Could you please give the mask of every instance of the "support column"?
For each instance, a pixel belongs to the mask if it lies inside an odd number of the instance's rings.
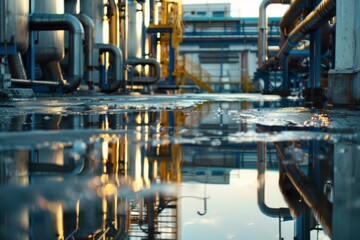
[[[335,58],[335,68],[329,72],[328,95],[330,105],[331,104],[359,104],[360,102],[360,55],[360,48],[355,47],[360,45],[360,19],[354,16],[357,16],[360,3],[356,0],[338,0],[336,7],[336,35]]]

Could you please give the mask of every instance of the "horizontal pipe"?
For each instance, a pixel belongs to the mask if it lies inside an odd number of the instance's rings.
[[[64,84],[59,82],[48,81],[34,80],[18,79],[11,79],[11,82],[16,84],[31,85],[39,85],[56,86],[64,86]]]
[[[257,143],[258,155],[257,167],[258,173],[258,179],[257,177],[258,183],[257,194],[258,206],[261,212],[267,216],[274,218],[277,218],[282,217],[285,219],[292,219],[291,213],[289,208],[273,208],[266,205],[265,200],[265,179],[266,163],[267,147],[266,143],[262,142],[258,142],[260,143]]]
[[[107,93],[111,93],[117,91],[123,82],[123,55],[121,50],[117,46],[113,44],[108,44],[99,43],[95,44],[95,47],[99,49],[99,53],[101,54],[107,52],[110,54],[110,60],[113,73],[113,80],[109,87],[105,89],[101,89],[101,91]]]
[[[275,143],[275,147],[278,153],[278,155],[285,173],[306,203],[312,210],[316,219],[320,222],[325,229],[327,233],[331,236],[332,232],[332,205],[326,197],[313,181],[310,181],[300,169],[298,165],[294,163],[291,159],[286,159],[285,153],[283,148],[280,143]]]
[[[29,27],[30,31],[48,31],[65,30],[69,31],[69,69],[67,79],[68,84],[65,85],[64,92],[67,93],[75,91],[79,86],[83,77],[83,60],[82,56],[83,52],[83,42],[84,30],[79,20],[74,16],[70,14],[51,14],[35,13],[30,15],[29,22]]]
[[[266,13],[266,8],[271,4],[290,4],[291,0],[263,0],[259,8],[258,30],[258,65],[260,68],[263,64],[263,62],[267,60],[267,33],[268,23]]]
[[[154,68],[155,70],[154,76],[152,77],[134,77],[132,83],[136,85],[136,84],[143,85],[153,84],[157,82],[160,78],[160,74],[161,68],[160,70],[160,65],[157,60],[152,58],[147,59],[129,58],[126,63],[129,65],[134,66],[140,65],[144,66],[148,65]]]
[[[336,4],[336,0],[323,0],[300,24],[289,34],[287,39],[282,45],[280,49],[277,53],[275,59],[275,64],[279,64],[281,61],[299,41],[312,31],[316,30],[326,22],[335,16]]]

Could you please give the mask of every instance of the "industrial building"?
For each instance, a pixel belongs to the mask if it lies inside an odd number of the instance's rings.
[[[0,239],[22,240],[35,239],[302,239],[357,239],[360,233],[359,177],[360,127],[360,50],[357,46],[360,39],[359,20],[356,14],[360,8],[360,3],[354,0],[264,0],[258,5],[258,17],[242,17],[231,13],[232,3],[197,3],[185,5],[179,0],[0,0]],[[286,5],[287,9],[282,17],[267,17],[267,8],[273,5]]]

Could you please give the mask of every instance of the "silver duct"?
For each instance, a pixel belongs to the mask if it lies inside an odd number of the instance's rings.
[[[108,44],[98,43],[94,45],[96,46],[95,47],[99,49],[99,53],[101,54],[107,52],[110,54],[110,62],[113,72],[113,79],[111,84],[109,88],[105,89],[101,89],[101,91],[107,93],[111,93],[117,91],[123,82],[123,56],[121,50],[117,46],[113,44]]]
[[[142,21],[142,14],[141,12],[137,10],[137,6],[141,6],[138,3],[133,0],[128,0],[127,8],[128,12],[127,11],[128,18],[127,20],[128,22],[125,36],[127,45],[126,46],[126,52],[125,54],[126,60],[136,58],[141,58],[142,56]]]
[[[83,77],[83,61],[82,54],[83,46],[82,39],[83,41],[84,30],[79,20],[76,19],[73,15],[69,14],[39,14],[35,13],[30,16],[29,21],[29,25],[30,31],[68,30],[70,34],[69,35],[69,67],[67,79],[68,83],[65,85],[64,92],[67,93],[75,91],[79,86]]]

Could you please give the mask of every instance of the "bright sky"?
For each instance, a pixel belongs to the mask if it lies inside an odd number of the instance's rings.
[[[194,3],[198,4],[209,3],[207,4],[216,3],[231,3],[231,15],[233,16],[248,17],[258,17],[259,9],[260,3],[261,5],[262,0],[182,0],[183,5],[184,4],[194,4]],[[278,17],[282,16],[286,9],[287,9],[288,5],[277,4],[273,4],[268,6],[267,11],[267,16],[274,17]]]

